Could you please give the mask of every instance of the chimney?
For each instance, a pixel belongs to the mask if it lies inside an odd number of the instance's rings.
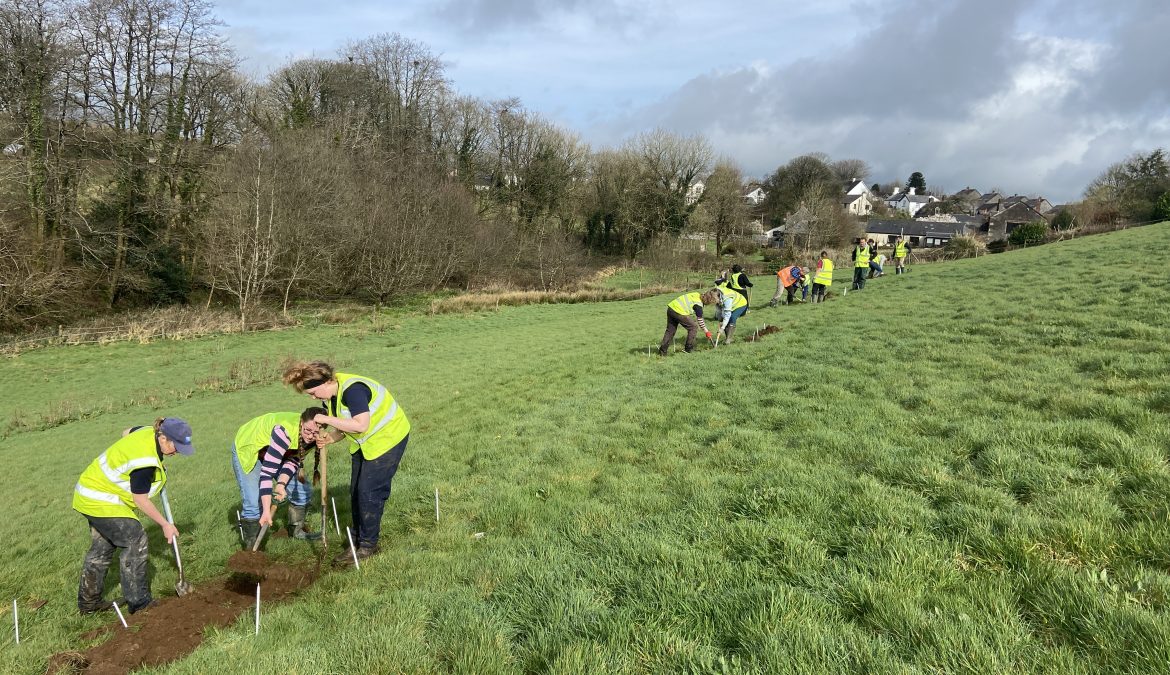
[[[907,194],[912,196],[916,194],[916,188],[914,187],[908,187],[907,190]]]

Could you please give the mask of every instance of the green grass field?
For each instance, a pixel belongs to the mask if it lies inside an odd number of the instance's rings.
[[[410,415],[415,429],[384,518],[382,553],[357,571],[330,572],[296,601],[267,609],[259,638],[246,615],[231,629],[210,631],[201,649],[164,670],[177,673],[591,672],[1118,673],[1170,670],[1170,276],[1166,268],[1170,226],[1166,224],[887,275],[842,299],[848,265],[839,265],[835,297],[825,304],[754,310],[742,320],[739,338],[765,322],[784,330],[757,343],[659,359],[645,353],[661,337],[667,296],[631,302],[520,307],[480,314],[407,317],[376,332],[358,325],[148,344],[43,349],[2,362],[0,444],[10,487],[0,522],[0,603],[49,601],[21,615],[23,644],[13,646],[8,609],[0,672],[41,673],[52,653],[88,646],[80,636],[110,619],[76,615],[75,598],[80,562],[88,543],[84,519],[69,508],[77,474],[127,426],[170,413],[192,421],[198,455],[168,460],[171,494],[192,582],[221,575],[238,541],[233,525],[238,497],[228,454],[236,426],[262,412],[301,409],[308,401],[277,384],[278,361],[288,355],[323,358],[386,383]],[[175,568],[157,528],[150,524],[155,596],[171,594]],[[348,459],[335,453],[330,464],[330,493],[346,495]],[[309,558],[307,544],[273,539],[270,556]],[[775,282],[761,276],[755,302],[763,306]],[[443,519],[433,522],[433,489],[442,491]]]

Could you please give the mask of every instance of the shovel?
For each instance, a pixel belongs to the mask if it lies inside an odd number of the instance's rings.
[[[259,547],[267,531],[269,526],[266,524],[261,527],[261,528],[253,545],[251,549],[254,552],[259,550]]]
[[[179,580],[175,586],[176,595],[183,596],[191,592],[191,585],[186,581],[181,560],[178,538],[177,536],[172,538],[172,543],[177,565],[179,576]],[[165,486],[161,492],[161,497],[165,513],[168,523],[174,526],[174,522]]]

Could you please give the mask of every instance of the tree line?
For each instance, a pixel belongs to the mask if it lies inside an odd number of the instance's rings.
[[[349,41],[333,58],[297,59],[256,82],[245,77],[207,0],[9,0],[0,7],[0,329],[11,330],[84,312],[178,303],[231,302],[244,322],[258,307],[303,298],[347,298],[380,305],[404,294],[446,288],[474,289],[502,285],[553,290],[569,285],[587,269],[616,257],[639,259],[673,246],[687,232],[714,233],[718,253],[754,220],[770,228],[803,205],[810,229],[807,239],[815,247],[846,240],[857,227],[839,208],[844,182],[869,176],[865,162],[813,154],[794,158],[761,182],[768,198],[754,207],[743,200],[744,175],[731,159],[717,157],[706,139],[658,130],[636,135],[616,148],[592,149],[575,134],[548,121],[515,98],[487,100],[462,95],[453,88],[441,59],[425,45],[394,33]],[[707,188],[697,200],[692,186],[702,178]]]
[[[694,228],[715,232],[720,243],[740,233],[752,215],[773,222],[803,194],[806,180],[785,169],[774,179],[782,191],[755,215],[742,200],[743,175],[731,160],[717,159],[705,138],[656,131],[636,135],[619,147],[596,150],[513,99],[483,100],[459,94],[450,84],[442,60],[425,45],[394,33],[348,42],[333,59],[297,59],[257,83],[245,77],[206,0],[12,0],[0,8],[0,236],[0,326],[8,328],[84,310],[230,299],[244,320],[260,304],[306,297],[349,298],[379,304],[406,293],[448,287],[477,288],[499,283],[554,290],[570,282],[592,257],[644,255],[654,244]],[[700,177],[710,183],[700,200],[687,196]]]

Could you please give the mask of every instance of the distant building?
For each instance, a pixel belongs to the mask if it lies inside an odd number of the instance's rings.
[[[701,179],[696,179],[688,186],[685,197],[685,201],[687,205],[693,205],[701,198],[705,188],[705,182]]]
[[[940,201],[932,195],[918,195],[915,188],[911,187],[899,191],[890,196],[886,201],[887,205],[892,209],[896,211],[904,211],[912,217],[925,205],[930,203]]]
[[[911,246],[927,248],[943,246],[955,237],[975,234],[967,224],[958,222],[937,222],[925,220],[900,220],[870,219],[865,225],[865,235],[867,239],[872,238],[878,245],[891,245],[898,236],[902,236]]]
[[[745,187],[745,191],[742,196],[746,203],[755,206],[763,202],[766,198],[767,194],[759,184],[750,184]]]
[[[868,216],[871,212],[873,207],[868,191],[854,194],[848,194],[842,198],[841,204],[844,210],[851,215],[860,216]]]

